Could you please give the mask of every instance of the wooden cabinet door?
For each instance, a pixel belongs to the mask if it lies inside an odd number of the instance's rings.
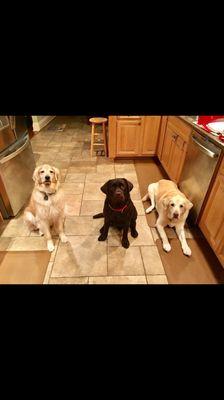
[[[167,128],[164,136],[163,149],[162,148],[161,162],[167,173],[169,174],[169,170],[170,160],[172,154],[173,148],[172,150],[173,144],[173,132],[169,127],[169,125],[167,125]]]
[[[179,182],[180,175],[181,173],[184,160],[185,157],[186,143],[181,136],[173,134],[172,136],[173,144],[172,151],[169,162],[168,171],[170,178],[177,183]]]
[[[222,173],[218,173],[204,210],[200,219],[199,226],[218,257],[224,261],[224,253],[223,255],[224,247],[224,209],[223,205],[224,193],[224,176]]]
[[[161,162],[162,154],[162,153],[164,141],[166,131],[168,116],[162,116],[161,118],[161,122],[159,136],[158,142],[157,153],[159,159]]]
[[[155,155],[156,153],[157,145],[158,141],[159,133],[161,118],[160,116],[145,116],[144,119],[144,123],[142,139],[142,143],[141,154],[144,155]]]
[[[142,122],[142,118],[136,119],[126,119],[122,120],[122,118],[117,121],[117,136],[116,155],[121,157],[124,156],[140,156],[141,134]]]

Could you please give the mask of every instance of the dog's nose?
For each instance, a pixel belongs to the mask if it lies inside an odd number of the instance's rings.
[[[45,176],[45,180],[48,181],[50,180],[50,176]]]
[[[173,216],[174,218],[178,219],[179,215],[178,213],[174,213]]]

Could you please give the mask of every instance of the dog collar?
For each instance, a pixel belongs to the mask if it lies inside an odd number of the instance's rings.
[[[43,192],[42,191],[40,192],[44,194],[44,200],[48,201],[46,200],[48,200],[48,196],[54,195],[56,192],[52,193],[49,193]]]
[[[123,213],[123,211],[128,207],[127,203],[124,207],[120,208],[116,208],[116,209],[111,207],[109,203],[109,207],[114,211]]]

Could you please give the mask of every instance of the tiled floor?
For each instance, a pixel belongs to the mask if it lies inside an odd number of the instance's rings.
[[[48,163],[60,168],[62,186],[66,194],[66,207],[65,232],[69,239],[68,243],[64,244],[54,237],[56,247],[51,256],[44,283],[57,284],[160,284],[168,283],[155,242],[157,234],[148,226],[140,196],[137,177],[133,161],[124,161],[114,162],[102,156],[90,157],[90,137],[91,127],[87,124],[87,117],[57,117],[50,124],[66,123],[66,129],[62,132],[49,130],[49,125],[33,137],[31,142],[37,164]],[[120,233],[114,229],[110,229],[107,241],[103,242],[98,242],[99,230],[103,223],[102,219],[93,220],[92,215],[102,211],[105,196],[99,189],[107,180],[116,177],[126,177],[135,185],[131,195],[138,212],[137,229],[139,233],[138,239],[133,239],[129,234],[130,248],[126,250],[121,245]],[[24,226],[21,215],[8,223],[3,232],[0,241],[0,249],[9,251],[40,250],[46,249],[46,241],[36,233],[29,233]]]

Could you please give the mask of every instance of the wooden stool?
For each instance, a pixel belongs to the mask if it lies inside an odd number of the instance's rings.
[[[107,158],[108,152],[107,139],[106,130],[106,126],[107,118],[98,117],[94,117],[89,119],[92,125],[91,140],[91,158],[93,155],[94,146],[102,146],[103,144],[104,148],[105,155]],[[97,132],[95,132],[95,125],[100,125],[102,124],[103,133],[103,137],[100,139],[102,140],[100,144],[99,141],[95,142],[95,138],[99,138],[101,137],[101,133]]]

